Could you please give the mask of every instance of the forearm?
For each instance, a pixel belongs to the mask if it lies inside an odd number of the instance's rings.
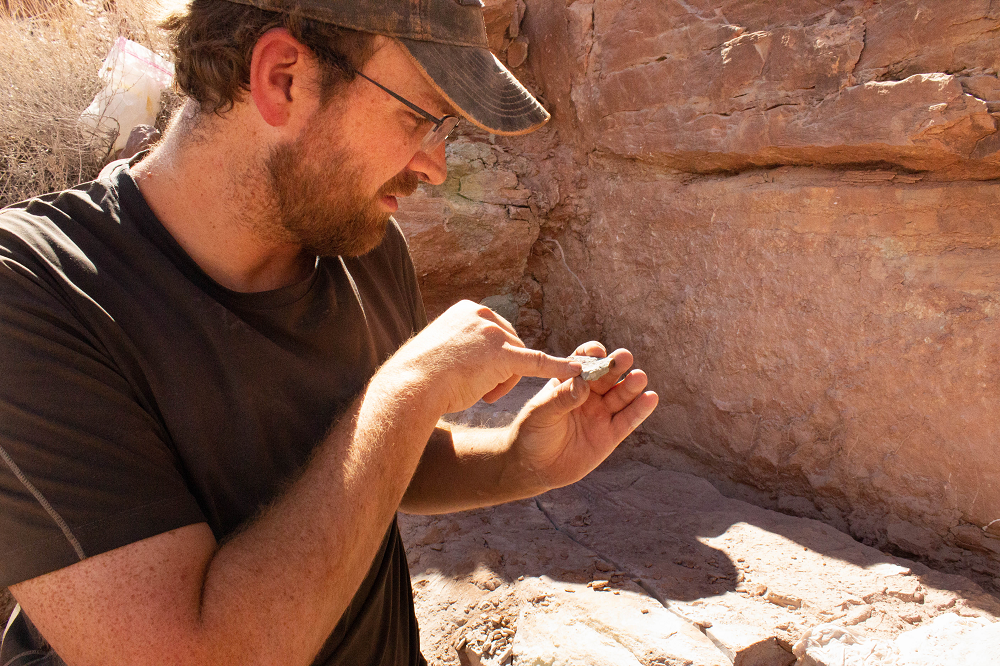
[[[241,532],[219,546],[205,523],[180,528],[87,559],[12,587],[12,592],[59,655],[72,666],[127,666],[144,663],[197,665],[254,664],[308,665],[336,626],[367,573],[386,530],[403,497],[441,414],[464,410],[479,399],[499,396],[522,375],[569,378],[581,372],[579,365],[524,348],[508,324],[486,308],[465,301],[453,307],[397,351],[375,375],[364,392],[321,443],[299,479]],[[458,458],[467,459],[463,452],[477,448],[461,445]]]
[[[202,600],[201,631],[210,640],[222,630],[237,653],[213,663],[309,664],[334,628],[367,573],[435,423],[428,406],[411,384],[383,374],[374,379],[360,402],[334,428],[301,477],[282,498],[245,531],[222,547],[208,568]]]
[[[218,546],[205,524],[190,526],[106,553],[17,586],[12,591],[60,656],[71,666],[146,664],[308,666],[333,630],[368,571],[433,427],[435,406],[423,397],[433,394],[417,379],[382,370],[319,446],[300,478],[271,506],[233,538]],[[116,629],[109,634],[90,626],[91,618]],[[86,611],[67,613],[60,603]]]
[[[514,431],[510,428],[474,428],[447,423],[442,421],[435,430],[426,447],[400,507],[402,511],[415,514],[438,514],[489,506],[534,496],[547,490],[533,470],[528,468],[513,452]]]

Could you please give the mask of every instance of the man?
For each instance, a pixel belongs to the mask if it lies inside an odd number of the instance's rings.
[[[0,217],[0,573],[19,603],[5,633],[0,660],[5,666],[66,663],[74,666],[164,664],[422,664],[397,511],[446,512],[528,497],[582,478],[654,409],[657,400],[638,369],[615,381],[633,362],[627,350],[614,351],[615,372],[589,384],[578,377],[581,364],[525,349],[508,322],[475,303],[459,303],[426,327],[406,244],[389,216],[420,180],[440,185],[446,174],[443,140],[458,116],[495,132],[522,133],[543,124],[548,115],[488,52],[479,0],[300,0],[296,2],[195,0],[186,15],[170,21],[180,85],[191,98],[155,150],[140,160],[114,163],[96,182],[12,207]],[[449,427],[439,417],[503,395],[525,374],[552,379],[507,429],[480,430]],[[579,353],[605,355],[599,343],[587,343]]]

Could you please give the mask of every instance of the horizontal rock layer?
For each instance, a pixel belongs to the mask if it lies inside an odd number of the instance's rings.
[[[995,111],[1000,110],[996,79],[996,30],[1000,15],[986,0],[959,3],[937,0],[882,2],[790,2],[777,9],[769,4],[714,0],[662,3],[621,0],[576,0],[563,9],[561,3],[537,2],[529,22],[543,55],[533,61],[533,69],[550,99],[559,123],[574,130],[573,142],[584,150],[613,154],[692,172],[725,171],[786,164],[835,165],[885,163],[912,170],[950,170],[955,177],[996,178],[1000,172]]]

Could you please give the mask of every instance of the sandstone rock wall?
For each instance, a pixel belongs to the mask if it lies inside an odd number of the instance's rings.
[[[448,149],[453,174],[444,186],[428,189],[401,211],[430,310],[436,313],[458,298],[491,299],[534,345],[565,354],[588,337],[633,350],[662,403],[630,450],[640,460],[701,473],[729,491],[795,514],[818,518],[873,543],[990,576],[1000,575],[1000,399],[1000,331],[996,326],[1000,297],[1000,132],[1000,6],[987,0],[795,0],[781,3],[744,0],[527,0],[526,4],[490,2],[492,43],[523,77],[555,116],[548,126],[528,137],[502,138],[466,132]]]

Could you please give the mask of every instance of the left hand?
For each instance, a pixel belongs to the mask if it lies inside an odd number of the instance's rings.
[[[511,448],[515,463],[512,472],[530,477],[520,479],[521,483],[536,484],[544,490],[560,487],[578,481],[600,464],[624,438],[652,413],[659,401],[656,393],[644,390],[647,384],[647,375],[640,369],[629,370],[633,362],[633,355],[623,348],[612,352],[614,366],[606,375],[590,383],[578,377],[563,382],[553,379],[533,398],[526,404],[512,426],[513,441]],[[605,348],[598,342],[588,342],[578,348],[574,355],[602,357],[607,355]],[[627,372],[622,381],[617,379]]]

